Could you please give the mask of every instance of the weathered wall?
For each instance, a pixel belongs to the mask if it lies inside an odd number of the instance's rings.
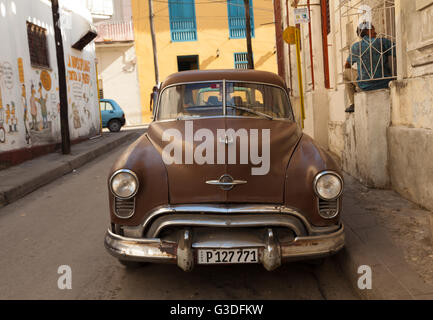
[[[433,209],[433,164],[431,152],[432,148],[433,114],[433,7],[433,0],[395,0],[395,11],[392,7],[393,1],[375,0],[358,1],[354,4],[337,0],[330,0],[330,9],[331,31],[328,36],[331,89],[327,90],[328,99],[317,99],[316,103],[329,110],[328,123],[328,148],[341,159],[345,170],[368,185],[378,187],[391,187],[409,199],[423,206]],[[398,80],[390,83],[390,91],[377,91],[356,94],[354,114],[348,114],[343,111],[348,105],[342,74],[350,45],[357,41],[356,28],[362,15],[363,10],[358,10],[361,5],[368,5],[373,8],[371,17],[379,36],[386,36],[396,43]],[[322,110],[318,111],[312,106],[314,94],[308,92],[310,87],[307,82],[306,87],[307,112],[306,131],[315,133],[314,120]],[[304,74],[309,72],[308,50],[307,25],[302,25],[303,39],[303,70]],[[293,51],[287,56],[286,63],[287,74],[293,76],[288,82],[296,83],[296,62]],[[313,27],[313,46],[319,48],[321,44],[315,41],[321,37],[320,30]],[[280,0],[284,11],[291,1]],[[314,61],[322,61],[322,55],[314,53]],[[293,21],[293,9],[289,7],[289,20]],[[317,74],[323,74],[323,70],[315,70]],[[395,25],[391,22],[395,14]],[[299,1],[300,6],[306,1]],[[343,5],[341,12],[339,5]],[[385,6],[387,11],[383,14]]]
[[[406,197],[427,208],[433,209],[433,97],[433,76],[425,76],[393,82],[391,86],[392,112],[392,127],[388,129],[390,165],[390,175],[393,188]]]
[[[0,161],[10,153],[61,141],[60,134],[58,76],[51,7],[50,2],[45,0],[27,1],[7,1],[0,4],[0,43],[2,43],[0,51]],[[85,10],[76,12],[72,1],[62,1],[62,24],[67,76],[69,119],[70,133],[71,139],[76,139],[97,134],[100,126],[99,109],[97,98],[94,45],[90,44],[82,51],[72,49],[71,45],[81,37],[88,28],[90,16]],[[27,33],[26,20],[47,29],[47,36],[49,63],[50,68],[38,68],[31,65]]]
[[[345,146],[343,154],[342,162],[344,170],[360,180],[361,182],[370,187],[383,188],[389,187],[388,158],[388,151],[387,130],[390,124],[390,105],[389,90],[377,90],[370,92],[362,92],[355,94],[355,113],[348,115],[345,125]]]
[[[199,55],[199,69],[234,69],[234,52],[246,52],[246,39],[229,39],[229,34],[227,2],[209,2],[197,1],[195,5],[197,29],[197,41],[177,42],[171,42],[170,34],[168,6],[166,2],[154,2],[155,19],[154,18],[159,65],[160,81],[164,80],[169,74],[177,72],[177,56],[184,55]],[[149,97],[155,83],[152,46],[148,13],[148,1],[132,0],[132,9],[139,76],[142,104],[143,122],[149,122],[151,114],[149,110]],[[275,50],[275,31],[272,0],[253,0],[255,36],[252,40],[253,57],[256,69],[277,73],[277,66]],[[219,49],[220,56],[216,56]]]
[[[341,160],[343,156],[344,148],[345,126],[346,119],[347,115],[344,110],[346,105],[345,101],[344,90],[340,89],[341,90],[329,90],[328,94],[329,96],[329,110],[328,133],[328,146],[330,151],[332,152]]]
[[[133,42],[128,44],[122,44],[110,45],[104,44],[96,46],[96,53],[98,60],[98,70],[99,76],[103,81],[103,90],[105,99],[113,99],[119,104],[125,113],[126,121],[127,124],[141,124],[141,115],[140,94],[137,68],[136,63],[137,59]],[[146,95],[145,100],[148,100]]]

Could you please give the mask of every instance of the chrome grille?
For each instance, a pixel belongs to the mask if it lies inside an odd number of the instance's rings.
[[[338,214],[339,210],[339,201],[338,199],[330,201],[319,199],[319,213],[322,217],[327,218],[331,218],[335,217]]]
[[[134,213],[135,209],[135,198],[129,199],[124,200],[122,199],[115,198],[115,215],[121,218],[127,218],[131,217]]]

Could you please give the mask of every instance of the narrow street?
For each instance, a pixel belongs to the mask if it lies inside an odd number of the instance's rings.
[[[104,234],[109,222],[106,180],[109,169],[117,156],[127,147],[127,143],[94,161],[11,204],[0,209],[0,271],[0,299],[358,299],[351,285],[345,278],[335,258],[328,258],[323,265],[315,266],[304,263],[294,263],[285,265],[273,272],[268,272],[260,265],[212,267],[196,267],[191,273],[185,273],[175,265],[147,265],[139,269],[127,270],[114,258],[107,253],[103,244]],[[72,290],[60,290],[56,284],[60,275],[56,272],[61,265],[69,265],[72,270]]]

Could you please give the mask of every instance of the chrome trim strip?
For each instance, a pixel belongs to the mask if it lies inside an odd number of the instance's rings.
[[[151,210],[141,225],[133,227],[122,226],[122,228],[126,234],[141,237],[143,236],[143,232],[150,224],[152,220],[161,215],[175,213],[210,213],[231,215],[236,214],[254,213],[259,214],[287,214],[296,217],[302,221],[309,235],[318,235],[332,232],[338,229],[341,225],[335,225],[327,227],[316,227],[310,224],[308,220],[298,211],[292,208],[279,205],[263,204],[253,204],[249,205],[241,204],[237,205],[219,204],[186,204],[184,205],[171,205],[158,207]]]
[[[247,181],[241,180],[233,180],[233,182],[221,182],[218,180],[209,180],[205,182],[207,183],[206,184],[222,186],[229,186],[245,184],[247,183]]]
[[[174,214],[157,218],[152,224],[147,232],[147,236],[150,238],[157,238],[162,230],[167,227],[175,226],[192,227],[225,227],[229,228],[248,227],[262,227],[266,226],[275,227],[285,227],[289,228],[294,232],[296,236],[304,236],[308,234],[305,228],[299,220],[292,216],[285,216],[273,214],[265,215],[257,215],[252,216],[242,215],[236,215],[232,216],[211,214],[206,215],[188,214]]]

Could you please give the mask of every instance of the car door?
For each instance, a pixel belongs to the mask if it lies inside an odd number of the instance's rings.
[[[109,120],[109,114],[106,110],[106,101],[100,101],[100,107],[101,113],[102,125],[104,128],[107,124]]]

